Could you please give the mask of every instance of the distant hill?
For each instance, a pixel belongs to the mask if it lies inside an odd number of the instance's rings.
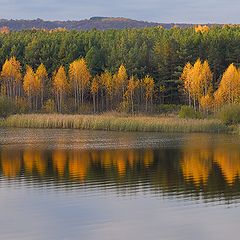
[[[41,19],[29,20],[12,20],[0,19],[0,28],[7,27],[11,30],[20,31],[20,30],[37,28],[35,29],[46,29],[50,30],[58,28],[65,28],[69,30],[84,30],[97,29],[101,30],[114,29],[140,28],[159,26],[162,26],[167,29],[172,27],[176,24],[172,23],[168,24],[152,22],[140,21],[130,19],[126,18],[100,17],[91,17],[93,18],[83,20],[75,21],[46,21]],[[178,26],[182,27],[193,26],[187,24],[178,24]]]

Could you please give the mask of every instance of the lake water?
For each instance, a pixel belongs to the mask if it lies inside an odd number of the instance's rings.
[[[122,239],[139,240],[192,239],[196,240],[209,239],[237,239],[240,227],[240,137],[231,135],[136,133],[125,133],[94,131],[23,129],[0,129],[0,240],[19,239],[45,239],[118,240]]]

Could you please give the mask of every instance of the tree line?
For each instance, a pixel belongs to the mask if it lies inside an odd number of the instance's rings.
[[[148,75],[139,80],[136,76],[128,76],[125,66],[121,64],[117,72],[113,74],[106,70],[100,74],[92,76],[84,58],[78,59],[72,62],[67,70],[63,65],[58,68],[49,76],[44,64],[40,64],[35,71],[31,66],[27,65],[25,73],[21,73],[21,64],[14,56],[9,59],[7,59],[3,65],[1,73],[1,95],[14,102],[22,101],[22,104],[27,101],[27,106],[30,111],[44,110],[50,112],[85,112],[87,107],[90,105],[90,109],[95,113],[99,112],[116,110],[125,111],[130,111],[133,113],[140,110],[143,105],[146,112],[153,102],[154,86],[154,79]]]
[[[199,59],[192,65],[188,62],[185,66],[182,73],[180,78],[183,83],[184,91],[187,97],[189,106],[193,106],[195,110],[202,110],[206,112],[206,113],[213,112],[217,110],[224,105],[229,104],[240,104],[240,68],[237,68],[234,64],[230,64],[223,74],[217,87],[214,86],[213,75],[207,60],[203,62]]]
[[[237,69],[239,65],[240,47],[240,26],[225,25],[212,27],[202,26],[181,29],[176,27],[169,29],[158,27],[139,29],[96,31],[98,30],[82,31],[67,31],[63,29],[54,31],[38,30],[29,30],[17,32],[0,32],[0,65],[3,71],[6,59],[15,59],[16,79],[9,78],[4,80],[4,73],[2,73],[1,89],[9,99],[16,95],[15,101],[23,103],[27,99],[32,110],[38,110],[44,107],[50,108],[54,105],[58,111],[70,110],[65,104],[72,107],[73,112],[80,111],[87,104],[91,104],[94,112],[98,112],[116,109],[126,109],[130,112],[151,109],[152,103],[156,105],[163,104],[184,104],[189,101],[189,94],[184,85],[181,76],[187,62],[193,65],[198,58],[208,60],[208,64],[212,74],[211,81],[212,94],[216,91],[227,67],[232,63]],[[84,59],[88,72],[81,84],[76,81],[77,76],[73,69],[78,65],[81,59]],[[125,68],[128,77],[123,86],[118,86],[117,74],[121,65]],[[191,93],[190,102],[197,108],[201,107],[199,93]],[[201,103],[207,102],[211,94],[204,94],[205,98],[201,98]],[[147,90],[146,82],[154,82],[154,87]],[[34,74],[35,84],[28,83]],[[36,94],[35,88],[41,88]],[[15,79],[17,84],[12,86]],[[62,84],[61,89],[58,87]]]

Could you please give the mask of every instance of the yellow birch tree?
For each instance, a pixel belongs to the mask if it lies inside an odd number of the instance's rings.
[[[60,66],[60,67],[56,72],[53,77],[53,89],[56,97],[57,109],[58,112],[62,112],[62,107],[64,99],[64,95],[66,92],[68,87],[68,83],[66,74],[65,69],[63,66]]]
[[[82,59],[76,60],[70,64],[69,69],[69,75],[70,81],[74,91],[75,105],[76,108],[80,107],[79,106],[80,103],[81,105],[84,101],[84,96],[86,89],[89,84],[89,83],[91,76],[90,72],[87,66],[87,64],[84,58],[80,58]]]

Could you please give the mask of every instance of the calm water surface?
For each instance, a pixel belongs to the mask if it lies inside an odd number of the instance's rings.
[[[133,240],[184,239],[238,239],[240,224],[240,137],[230,135],[137,133],[97,132],[69,130],[0,129],[0,238],[5,240],[14,239],[44,239],[57,240],[61,239],[102,240],[129,239]]]

